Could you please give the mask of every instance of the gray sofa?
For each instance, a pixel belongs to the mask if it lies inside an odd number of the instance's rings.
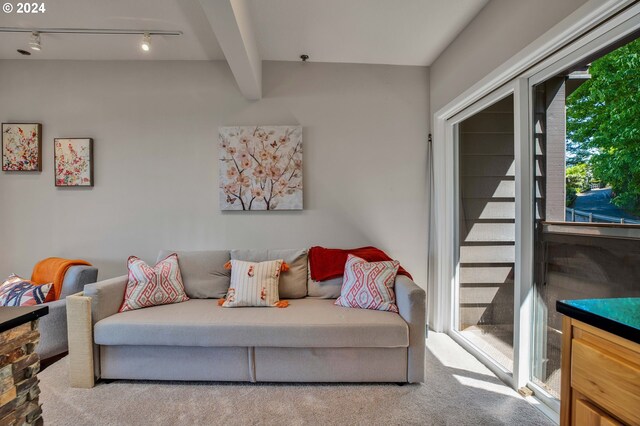
[[[192,300],[119,313],[128,277],[124,276],[85,286],[84,293],[70,297],[69,323],[70,343],[70,376],[72,387],[92,387],[95,378],[116,379],[282,382],[423,382],[425,375],[425,292],[407,277],[397,276],[395,288],[399,313],[337,307],[333,298],[306,297],[308,285],[323,285],[308,278],[307,250],[177,252],[185,290]],[[216,297],[222,297],[229,286],[229,272],[223,266],[230,258],[260,260],[283,258],[292,268],[281,275],[279,287],[281,298],[291,302],[288,308],[221,308]],[[340,288],[333,280],[333,289],[324,289],[325,297],[334,297]]]
[[[82,266],[71,266],[67,271],[64,278],[59,300],[43,304],[49,307],[49,314],[39,319],[39,325],[40,337],[39,342],[35,350],[42,361],[66,352],[68,348],[66,304],[66,297],[83,290],[86,284],[97,282],[98,271],[96,267],[80,265]]]

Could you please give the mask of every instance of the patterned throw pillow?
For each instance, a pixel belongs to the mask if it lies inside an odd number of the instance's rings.
[[[396,312],[399,312],[395,302],[394,284],[399,266],[399,261],[367,262],[363,259],[350,254],[345,265],[344,281],[342,285],[340,297],[335,301],[336,305],[347,307]]]
[[[11,274],[7,280],[0,285],[0,306],[32,306],[44,303],[47,296],[52,289],[53,283],[39,285],[13,274]]]
[[[158,305],[177,303],[189,300],[188,296],[186,295],[179,267],[177,254],[173,253],[152,267],[147,264],[136,256],[130,256],[128,260],[128,281],[123,302],[120,308],[120,312]]]
[[[231,259],[231,278],[230,287],[222,305],[224,307],[237,307],[250,306],[259,307],[278,306],[279,302],[278,284],[283,262],[283,259],[261,262],[249,262]]]

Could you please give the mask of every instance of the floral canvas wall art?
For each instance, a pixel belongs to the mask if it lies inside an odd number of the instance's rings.
[[[55,178],[55,186],[63,187],[80,186],[85,186],[89,187],[93,186],[93,140],[89,138],[67,139],[58,138],[54,140]]]
[[[2,123],[2,171],[42,171],[41,139],[42,127],[40,123]]]
[[[298,126],[238,126],[236,127],[220,127],[219,132],[219,186],[220,206],[221,210],[303,210],[302,139],[302,128]]]

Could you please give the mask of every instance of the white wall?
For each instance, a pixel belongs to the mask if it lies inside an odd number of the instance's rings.
[[[443,52],[430,67],[430,83],[431,111],[434,113],[532,42],[585,3],[587,0],[491,0],[474,19]]]
[[[275,62],[264,63],[263,100],[250,103],[239,94],[226,62],[82,62],[16,60],[0,62],[0,121],[40,121],[43,125],[43,171],[39,173],[0,173],[0,278],[14,272],[28,276],[35,261],[48,256],[85,258],[100,268],[100,279],[124,273],[126,256],[134,254],[152,262],[160,248],[178,249],[300,247],[319,245],[338,247],[377,245],[402,262],[419,284],[425,286],[426,244],[426,140],[428,132],[428,68],[411,67]],[[305,209],[300,212],[221,212],[217,203],[217,126],[254,124],[303,125]],[[53,137],[94,137],[95,187],[91,189],[62,189],[53,187]]]

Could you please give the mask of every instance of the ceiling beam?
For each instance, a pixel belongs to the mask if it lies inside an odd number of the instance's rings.
[[[262,98],[262,75],[261,62],[249,14],[247,0],[199,0],[225,56],[241,92],[248,100],[257,100]]]

